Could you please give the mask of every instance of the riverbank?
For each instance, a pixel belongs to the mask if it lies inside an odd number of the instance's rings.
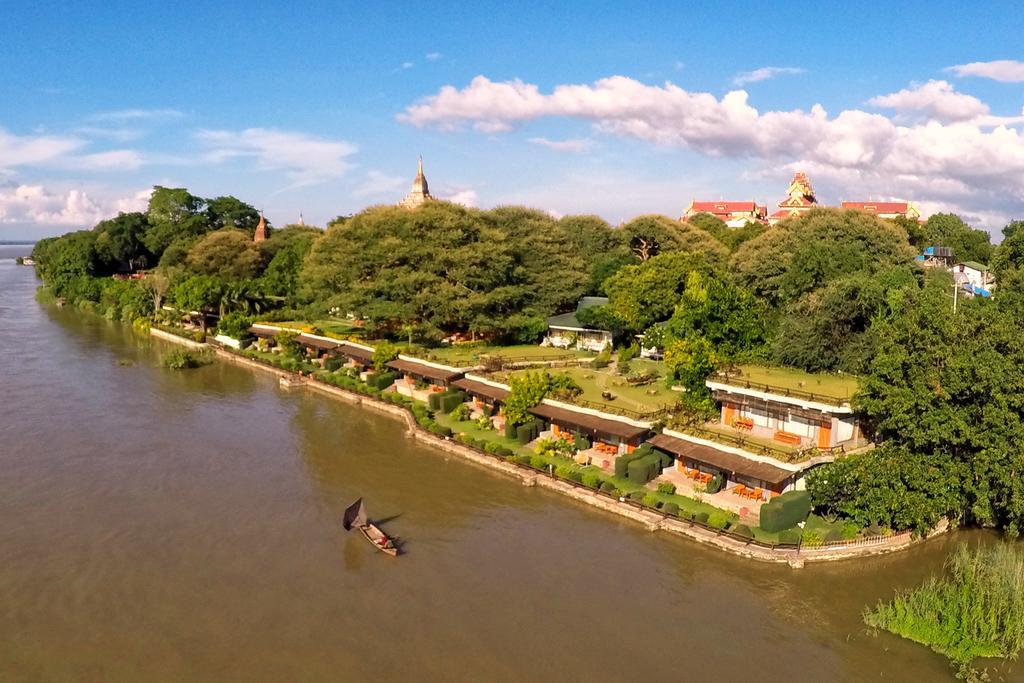
[[[508,460],[425,430],[416,421],[408,409],[373,397],[328,384],[307,376],[290,376],[292,386],[307,387],[317,392],[394,418],[403,422],[410,437],[462,460],[519,480],[524,486],[536,486],[557,492],[578,502],[638,523],[651,532],[659,531],[681,536],[738,556],[763,562],[784,563],[794,568],[801,568],[808,562],[828,562],[875,556],[901,551],[947,531],[949,526],[944,519],[926,538],[917,538],[909,531],[882,537],[849,542],[831,543],[813,548],[805,547],[789,548],[767,547],[752,540],[741,541],[725,533],[667,515],[624,498],[614,498],[602,492]],[[280,368],[246,357],[218,345],[202,344],[151,328],[150,335],[166,341],[194,348],[211,348],[219,359],[252,369],[281,376],[284,372]]]

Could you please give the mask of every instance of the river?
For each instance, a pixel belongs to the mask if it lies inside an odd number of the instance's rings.
[[[164,370],[158,361],[168,346],[96,316],[36,304],[34,273],[12,261],[30,247],[0,246],[0,681],[656,681],[952,681],[946,661],[925,648],[887,634],[870,635],[861,624],[861,609],[939,570],[952,543],[991,541],[984,533],[950,535],[894,556],[796,569],[741,560],[683,539],[649,533],[632,523],[472,466],[408,440],[399,422],[302,390],[281,390],[273,376],[222,363],[183,373]],[[358,495],[405,545],[406,555],[393,560],[338,524],[343,507]],[[1000,665],[995,679],[1024,681],[1022,666]]]

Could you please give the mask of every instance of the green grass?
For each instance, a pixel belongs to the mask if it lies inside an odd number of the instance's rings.
[[[789,389],[819,394],[837,399],[850,398],[857,391],[859,384],[857,378],[850,375],[828,374],[812,374],[793,368],[773,367],[754,365],[738,365],[741,374],[738,379]]]
[[[634,372],[657,371],[659,378],[644,386],[631,386],[627,384],[626,378],[603,369],[599,370],[579,367],[557,368],[552,372],[566,372],[579,384],[583,391],[581,398],[613,408],[619,408],[640,412],[652,412],[667,404],[672,405],[678,401],[680,394],[666,387],[663,379],[666,373],[663,362],[634,360],[629,363]],[[602,397],[603,391],[609,391],[615,398],[609,401]],[[530,370],[517,370],[510,373],[503,373],[504,377],[527,372]]]
[[[351,336],[363,336],[363,330],[346,320],[332,320],[296,321],[286,321],[268,322],[264,324],[302,331],[310,331],[312,327],[319,328],[323,336],[336,338],[344,340]]]
[[[488,356],[499,356],[516,359],[525,358],[531,359],[549,357],[555,357],[569,359],[590,357],[594,355],[587,352],[544,347],[537,345],[492,346],[478,345],[451,345],[429,348],[418,347],[409,352],[412,355],[437,362],[464,367],[478,365]]]
[[[1024,550],[1009,542],[970,550],[962,543],[946,563],[947,577],[932,576],[918,588],[899,592],[891,602],[878,604],[874,609],[866,609],[863,616],[866,623],[927,646],[950,659],[960,670],[960,677],[980,681],[979,673],[969,666],[978,657],[1015,658],[1024,643]]]

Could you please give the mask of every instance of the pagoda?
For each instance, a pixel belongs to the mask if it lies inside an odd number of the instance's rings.
[[[412,184],[411,192],[398,204],[399,207],[412,209],[421,206],[426,202],[435,198],[429,193],[428,185],[423,171],[422,156],[419,161],[417,174]]]
[[[787,197],[778,203],[779,210],[772,214],[769,218],[770,224],[774,224],[784,219],[802,215],[818,205],[813,189],[805,173],[799,170],[794,176],[787,190]]]
[[[262,211],[261,210],[259,220],[254,233],[254,242],[259,243],[265,241],[267,238],[267,225]]]

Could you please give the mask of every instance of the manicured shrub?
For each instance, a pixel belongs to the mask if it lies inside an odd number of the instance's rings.
[[[760,525],[765,531],[774,532],[792,528],[807,518],[811,509],[810,494],[806,491],[791,491],[772,499],[760,508]]]
[[[591,441],[579,434],[576,434],[574,438],[573,444],[574,450],[581,451],[590,449],[592,445]]]
[[[658,454],[660,458],[660,465],[661,469],[667,468],[672,466],[674,462],[674,458],[669,454],[659,450],[654,449],[654,453]]]
[[[638,344],[635,343],[620,350],[618,356],[618,360],[620,364],[627,363],[637,357],[640,351]]]
[[[492,407],[487,405],[483,405],[481,409],[483,416],[488,417],[488,418],[494,416],[494,411]]]
[[[779,533],[778,537],[779,539],[779,543],[790,545],[795,545],[800,543],[802,534],[798,529],[790,529],[789,530],[785,530]]]
[[[598,488],[602,483],[600,478],[597,474],[590,472],[582,473],[581,483],[589,488],[594,489]]]
[[[660,474],[660,457],[654,453],[650,453],[638,459],[630,461],[627,465],[627,476],[631,482],[639,484],[645,484]]]
[[[523,454],[514,456],[514,461],[522,465],[530,466],[531,461],[534,456]]]
[[[626,478],[628,475],[628,466],[630,462],[637,459],[631,454],[625,454],[615,458],[614,463],[614,472],[616,477],[621,478]]]
[[[601,491],[607,493],[611,493],[616,491],[616,487],[612,482],[608,481],[603,481],[599,487]]]
[[[730,519],[725,513],[717,512],[717,511],[710,514],[707,522],[712,528],[721,529],[726,529],[729,525]]]
[[[842,530],[833,528],[827,531],[824,536],[824,540],[828,542],[834,542],[842,540]]]
[[[459,434],[456,438],[458,441],[472,447],[476,445],[476,440],[469,435],[465,434]]]
[[[433,410],[440,410],[441,406],[441,402],[442,396],[440,393],[430,393],[427,398],[427,403],[429,407]]]
[[[679,516],[680,509],[677,503],[671,502],[666,502],[662,507],[662,511],[666,514],[670,516]]]
[[[325,359],[323,366],[324,369],[329,372],[333,372],[337,370],[342,366],[343,362],[341,359],[332,357],[328,357],[330,358]]]
[[[548,463],[546,459],[539,456],[534,455],[529,458],[529,465],[535,469],[547,469]]]
[[[486,431],[493,430],[493,425],[490,417],[485,415],[478,418],[475,422],[477,428]],[[467,407],[468,410],[468,404],[459,404]]]
[[[397,373],[391,372],[373,373],[367,380],[367,385],[378,390],[383,390],[391,386],[397,378]]]
[[[644,506],[653,508],[657,508],[660,500],[657,496],[652,493],[649,493],[643,496],[642,502]]]
[[[627,497],[633,502],[642,503],[646,495],[645,491],[641,489],[630,492]]]
[[[583,473],[577,469],[573,468],[569,473],[568,478],[572,481],[578,483],[582,483]]]
[[[504,433],[506,438],[513,439],[517,439],[517,426],[510,422],[506,421],[504,429]]]
[[[744,524],[738,524],[732,529],[733,533],[744,538],[748,539],[752,539],[754,536],[753,532],[750,527]]]
[[[804,532],[802,539],[802,545],[808,547],[820,547],[824,542],[821,536],[818,532],[811,530]]]
[[[706,487],[707,492],[711,494],[718,493],[723,488],[725,480],[721,473],[716,473],[708,483]]]
[[[685,509],[679,509],[678,514],[679,518],[684,520],[693,521],[695,515],[692,511]]]
[[[693,518],[693,521],[703,524],[707,524],[709,520],[709,513],[702,511],[696,513]]]
[[[431,431],[437,435],[442,437],[449,438],[453,435],[453,431],[449,427],[435,423]]]
[[[555,468],[555,474],[559,477],[565,479],[569,479],[572,472],[573,472],[573,467],[566,465],[560,465]]]
[[[467,421],[471,415],[471,409],[469,405],[465,403],[459,403],[456,407],[449,412],[451,418],[457,421]]]
[[[502,447],[498,444],[493,442],[483,442],[483,449],[487,452],[493,454],[497,454]]]
[[[525,445],[537,437],[537,428],[535,423],[527,423],[516,428],[516,439],[520,444]]]
[[[675,484],[671,482],[659,482],[657,488],[657,492],[665,494],[675,494],[677,489]]]
[[[441,410],[449,414],[452,411],[459,405],[464,403],[465,395],[461,392],[450,393],[442,394],[441,403]]]
[[[841,538],[845,540],[851,540],[857,537],[859,530],[858,526],[854,523],[850,522],[843,524],[841,531]]]
[[[502,446],[497,449],[497,454],[505,458],[509,458],[513,457],[514,453],[511,449],[506,447]]]

